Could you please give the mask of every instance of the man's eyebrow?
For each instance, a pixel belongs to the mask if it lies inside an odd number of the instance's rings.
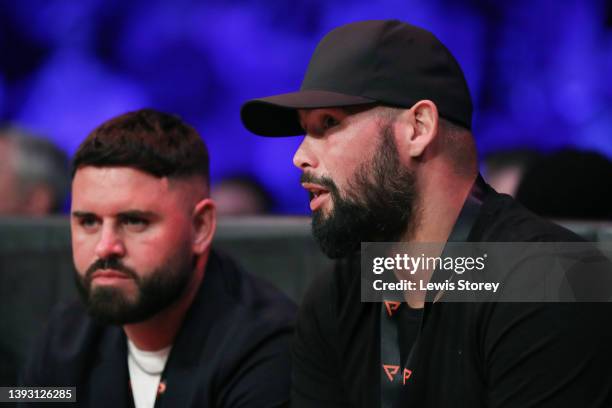
[[[96,214],[92,213],[93,212],[78,211],[74,211],[70,214],[74,217],[79,218],[92,217],[96,217]]]
[[[118,217],[122,217],[124,218],[128,217],[147,218],[153,218],[157,216],[157,214],[151,211],[136,210],[129,210],[121,212],[115,215]],[[77,218],[96,217],[98,216],[95,213],[83,211],[73,211],[72,216]]]
[[[157,214],[151,211],[147,211],[139,210],[133,209],[135,210],[131,210],[123,211],[117,214],[117,217],[121,217],[126,218],[126,217],[145,218],[153,218],[157,217]]]

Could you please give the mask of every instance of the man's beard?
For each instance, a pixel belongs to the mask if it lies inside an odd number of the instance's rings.
[[[387,124],[381,130],[382,140],[379,148],[370,162],[365,163],[358,168],[352,180],[349,181],[346,194],[342,196],[332,179],[328,177],[315,177],[306,173],[302,174],[302,182],[313,182],[327,188],[332,199],[333,207],[329,215],[324,215],[321,208],[313,213],[312,224],[313,235],[326,255],[331,258],[341,258],[359,250],[361,242],[396,242],[405,234],[410,232],[414,227],[418,196],[414,174],[402,165],[393,138],[391,125]]]
[[[133,270],[122,264],[118,258],[114,257],[98,260],[89,267],[84,276],[76,275],[77,288],[87,308],[89,314],[95,319],[102,323],[120,325],[141,322],[155,315],[178,300],[185,292],[193,273],[196,259],[192,254],[185,254],[185,257],[177,257],[175,262],[169,262],[153,271],[149,276],[141,277]],[[102,269],[112,269],[123,273],[133,280],[137,290],[135,296],[128,296],[119,288],[101,285],[92,288],[92,273]]]

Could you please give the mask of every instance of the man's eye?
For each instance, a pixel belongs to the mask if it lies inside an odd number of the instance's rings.
[[[123,224],[127,226],[129,229],[139,231],[144,230],[149,224],[148,220],[142,218],[134,217],[127,217],[123,220]]]
[[[143,218],[135,218],[129,217],[131,218],[126,218],[125,221],[126,224],[132,224],[137,225],[142,224],[146,224],[147,221],[142,219]]]
[[[93,218],[85,217],[87,218],[82,218],[79,223],[80,223],[81,226],[85,228],[91,228],[97,225],[98,221],[95,218],[91,217]]]
[[[324,130],[326,130],[338,125],[339,121],[335,118],[334,117],[329,115],[325,115],[322,120],[322,126]]]

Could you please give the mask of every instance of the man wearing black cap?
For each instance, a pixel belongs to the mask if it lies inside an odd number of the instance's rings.
[[[612,360],[611,331],[605,324],[607,309],[606,304],[480,303],[436,303],[412,298],[400,305],[360,303],[360,275],[354,255],[362,242],[535,241],[578,241],[579,237],[524,210],[509,197],[497,194],[478,175],[477,155],[471,131],[472,100],[461,69],[452,55],[430,32],[395,20],[358,22],[340,27],[327,34],[314,52],[299,92],[248,101],[241,110],[242,121],[251,132],[265,136],[306,135],[294,157],[294,164],[303,171],[302,184],[311,194],[313,232],[325,253],[340,260],[332,273],[324,273],[314,281],[301,306],[293,353],[293,407],[386,406],[433,407],[612,407],[612,382],[606,373]]]

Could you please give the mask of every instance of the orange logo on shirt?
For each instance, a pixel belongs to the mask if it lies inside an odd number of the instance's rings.
[[[389,381],[393,382],[400,368],[399,365],[389,365],[383,364],[383,368],[385,372],[385,373],[389,379]],[[412,373],[412,371],[406,368],[404,368],[403,373],[403,385],[405,385],[407,380],[411,377]]]
[[[167,388],[166,383],[166,382],[162,380],[159,384],[158,387],[157,394],[160,395],[164,394]]]
[[[394,377],[397,373],[399,370],[399,366],[397,365],[387,365],[383,364],[383,369],[384,369],[387,376],[391,382],[393,381]]]
[[[389,301],[385,301],[385,306],[389,316],[392,316],[394,312],[398,310],[401,304],[401,302]]]
[[[403,385],[405,385],[407,380],[411,377],[412,373],[412,371],[406,368],[404,368],[403,375]]]

